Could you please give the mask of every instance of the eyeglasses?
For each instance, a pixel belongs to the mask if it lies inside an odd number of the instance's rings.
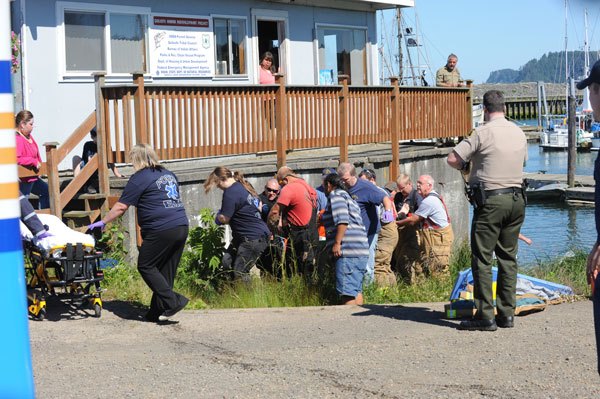
[[[278,193],[279,191],[278,189],[274,189],[266,187],[265,190],[268,192],[274,193]]]

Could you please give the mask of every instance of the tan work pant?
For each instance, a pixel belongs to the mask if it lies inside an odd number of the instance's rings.
[[[395,222],[383,224],[379,233],[375,255],[374,273],[376,282],[378,286],[396,286],[396,277],[391,268],[391,264],[392,256],[398,242],[398,232]]]
[[[449,269],[450,257],[454,236],[452,226],[448,225],[447,227],[440,229],[424,229],[420,230],[421,257],[423,268],[427,271],[429,275],[445,275],[449,274]]]
[[[420,257],[420,249],[418,233],[418,228],[415,226],[409,225],[398,227],[398,243],[394,252],[394,267],[395,269],[406,283],[411,284],[415,283],[417,279],[423,275],[423,271],[419,261]]]

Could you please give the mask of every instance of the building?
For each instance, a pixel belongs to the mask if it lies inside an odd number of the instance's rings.
[[[192,85],[248,85],[258,83],[259,57],[266,50],[274,54],[276,68],[285,75],[287,84],[300,85],[333,84],[339,74],[349,75],[351,85],[377,85],[379,73],[377,50],[376,10],[388,8],[414,6],[414,0],[284,0],[259,1],[245,0],[191,1],[126,0],[122,3],[113,0],[79,1],[39,1],[15,0],[11,4],[13,30],[20,35],[22,59],[19,70],[13,75],[16,109],[29,108],[36,116],[36,137],[39,142],[63,142],[95,107],[93,72],[106,71],[106,83],[131,83],[131,72],[142,71],[147,84]]]

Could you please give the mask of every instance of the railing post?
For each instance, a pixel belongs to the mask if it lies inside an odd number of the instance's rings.
[[[60,185],[59,178],[57,156],[56,158],[58,143],[56,142],[49,142],[43,144],[46,150],[46,170],[48,177],[48,184],[50,204],[50,210],[52,214],[62,219],[62,209],[60,201]]]
[[[342,86],[342,88],[339,97],[339,106],[340,128],[339,151],[340,163],[344,162],[348,162],[348,141],[349,129],[348,98],[349,92],[348,83],[349,75],[338,75],[338,81]]]
[[[473,80],[468,79],[470,80],[466,80],[466,85],[469,89],[469,91],[467,105],[468,109],[466,114],[470,116],[470,124],[469,122],[470,127],[469,132],[474,128],[473,123],[473,105],[474,91]]]
[[[278,169],[286,164],[287,140],[287,99],[285,83],[285,77],[282,75],[276,75],[275,79],[275,83],[279,85],[277,90],[275,102],[276,104],[276,113],[275,117],[276,121],[276,131],[277,167]]]
[[[148,143],[147,135],[146,120],[145,93],[143,72],[133,72],[133,82],[138,87],[134,95],[134,106],[136,130],[136,144],[144,143]]]
[[[105,84],[105,72],[93,73],[95,85],[96,119],[98,168],[99,193],[108,196],[110,195],[110,190],[108,170],[107,166],[108,162],[107,153],[112,150],[106,146],[106,132],[105,119],[104,98],[102,88]],[[108,212],[108,201],[104,201],[100,209],[104,212]]]
[[[390,78],[393,89],[391,93],[391,102],[390,102],[392,114],[391,123],[391,151],[392,157],[390,165],[390,180],[396,180],[399,175],[399,165],[400,161],[399,152],[399,107],[400,103],[399,96],[399,81],[398,77],[392,77]]]

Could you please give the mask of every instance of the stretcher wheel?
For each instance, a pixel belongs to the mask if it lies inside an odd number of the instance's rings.
[[[97,303],[93,305],[94,311],[94,317],[98,318],[101,317],[102,307],[100,304]]]
[[[35,317],[34,315],[35,320],[39,321],[43,321],[46,317],[46,308],[44,307],[45,308],[41,308],[39,312]]]

